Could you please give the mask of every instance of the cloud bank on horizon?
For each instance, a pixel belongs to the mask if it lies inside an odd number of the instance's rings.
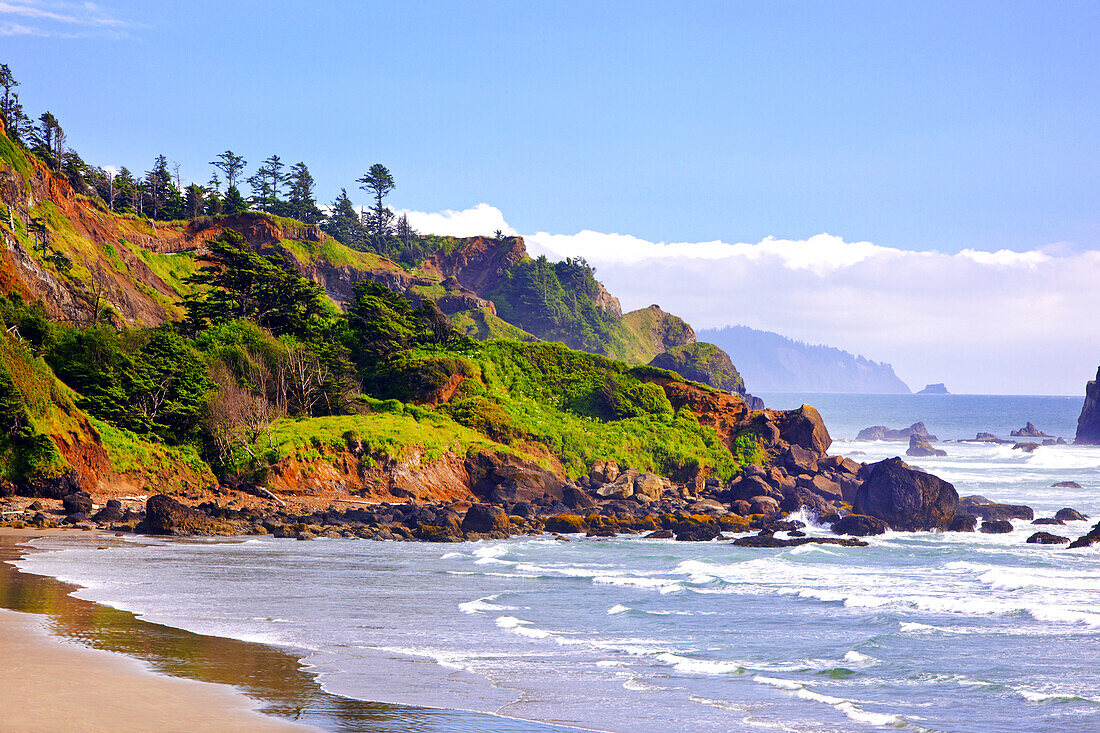
[[[742,324],[814,343],[824,343],[893,364],[898,375],[915,390],[927,383],[943,381],[955,393],[1080,394],[1100,362],[1100,319],[1094,318],[1096,284],[1100,283],[1100,251],[1075,252],[1061,243],[1025,252],[964,250],[955,254],[897,249],[868,242],[848,242],[835,235],[819,234],[800,241],[770,237],[756,243],[699,242],[657,243],[629,235],[584,231],[569,235],[540,232],[524,235],[530,251],[554,259],[581,256],[598,268],[598,276],[628,310],[656,303],[700,328]],[[483,203],[466,210],[431,213],[407,211],[410,223],[421,232],[457,236],[488,234],[498,229],[516,234],[496,207]]]

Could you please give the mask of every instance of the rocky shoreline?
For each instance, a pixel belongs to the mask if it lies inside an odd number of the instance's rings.
[[[868,464],[825,453],[830,442],[822,426],[809,419],[796,430],[788,423],[786,436],[794,439],[767,466],[749,465],[731,482],[701,477],[693,484],[678,484],[667,478],[607,461],[595,461],[587,476],[572,482],[509,454],[480,454],[467,460],[474,497],[456,501],[371,502],[346,499],[356,505],[311,509],[286,505],[274,494],[247,507],[211,500],[189,505],[168,494],[116,498],[99,505],[73,481],[52,488],[66,492],[59,498],[10,497],[3,507],[2,524],[17,527],[64,527],[173,536],[265,535],[306,540],[320,537],[404,541],[456,542],[538,535],[605,537],[634,534],[685,541],[731,540],[742,547],[786,547],[814,542],[852,546],[867,544],[857,538],[893,531],[1013,532],[1012,518],[1047,527],[1088,518],[1069,507],[1052,517],[1036,518],[1031,507],[994,502],[980,496],[959,497],[951,484],[895,458]],[[1100,525],[1076,540],[1039,530],[1026,539],[1028,543],[1083,547],[1100,540]],[[828,526],[839,537],[808,537],[801,531],[806,524],[790,517],[801,512]]]

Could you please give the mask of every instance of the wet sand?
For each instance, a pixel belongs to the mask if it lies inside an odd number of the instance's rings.
[[[316,729],[262,715],[254,711],[257,704],[231,687],[154,674],[138,661],[119,654],[89,648],[48,634],[42,616],[0,609],[0,702],[0,731],[74,732],[123,731],[157,733],[177,731],[240,733],[305,733]]]
[[[557,726],[459,710],[398,705],[346,698],[326,692],[299,659],[309,653],[195,633],[145,621],[125,611],[73,597],[77,586],[52,578],[23,573],[8,562],[36,550],[25,544],[33,538],[62,533],[104,548],[124,540],[108,533],[71,530],[16,530],[0,527],[0,686],[0,733],[19,731],[156,731],[167,733],[190,731],[330,731],[382,733],[523,733],[576,730]]]

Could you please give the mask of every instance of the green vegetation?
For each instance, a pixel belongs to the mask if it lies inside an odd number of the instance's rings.
[[[713,387],[733,393],[744,394],[745,389],[743,380],[727,354],[718,347],[708,343],[696,342],[673,348],[654,357],[650,364],[657,367],[673,371],[687,379],[707,384]]]
[[[635,364],[649,363],[655,356],[671,348],[689,343],[694,340],[694,333],[688,324],[676,316],[666,313],[655,306],[630,312],[624,315],[613,332],[606,353],[616,358]]]

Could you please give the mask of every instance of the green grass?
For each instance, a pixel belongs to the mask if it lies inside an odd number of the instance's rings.
[[[614,325],[606,350],[609,355],[632,364],[645,364],[652,360],[656,355],[665,351],[668,345],[683,343],[691,329],[681,318],[651,308],[644,308],[624,314],[621,320]]]
[[[156,275],[170,287],[184,297],[191,294],[194,287],[185,280],[197,271],[199,267],[192,252],[168,253],[163,254],[151,252],[143,248],[133,248],[140,259],[144,261]],[[129,243],[124,240],[119,240],[124,246],[131,247]]]
[[[486,308],[479,308],[459,312],[449,317],[453,325],[461,332],[478,340],[483,341],[495,339],[506,339],[529,342],[540,341],[537,337],[505,321],[492,313]]]
[[[152,443],[129,431],[117,427],[93,417],[88,418],[99,434],[102,446],[106,451],[115,471],[122,473],[135,473],[148,475],[171,476],[177,474],[179,465],[185,466],[199,474],[209,474],[209,468],[192,446],[169,446],[158,443]]]
[[[21,147],[5,134],[0,134],[0,161],[20,175],[25,181],[29,181],[33,173],[34,167]]]
[[[511,450],[506,447],[469,428],[463,427],[446,415],[395,401],[368,400],[369,414],[280,420],[275,427],[276,443],[274,459],[295,457],[301,460],[317,460],[347,449],[349,436],[353,435],[362,442],[365,452],[375,458],[406,459],[414,449],[422,449],[424,461],[433,461],[449,450],[464,456],[469,450]],[[257,454],[267,448],[267,438],[262,438],[256,443]]]
[[[280,246],[295,257],[303,265],[325,262],[338,267],[343,266],[362,271],[381,269],[401,269],[395,263],[375,253],[354,250],[338,242],[327,235],[322,242],[306,241],[284,239],[280,240]]]

